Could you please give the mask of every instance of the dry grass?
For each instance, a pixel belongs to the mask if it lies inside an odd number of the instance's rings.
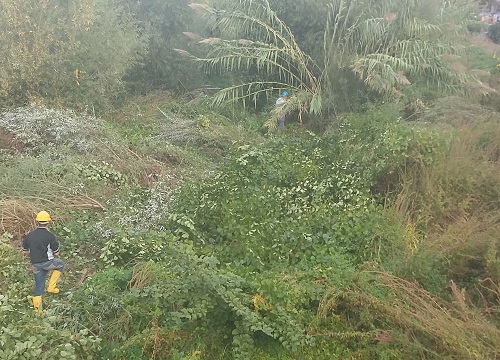
[[[106,209],[99,201],[88,196],[82,195],[84,196],[73,196],[61,198],[60,201],[61,205],[66,208],[80,210],[92,210],[101,211]]]
[[[74,196],[72,197],[62,197],[53,202],[42,199],[6,197],[0,201],[0,233],[8,233],[12,235],[12,241],[20,241],[21,237],[36,226],[35,219],[37,213],[43,209],[57,209],[55,213],[51,210],[53,221],[64,221],[64,211],[69,209],[90,210],[102,210],[105,208],[98,201],[87,196]]]
[[[436,297],[415,283],[402,279],[386,273],[381,272],[376,274],[381,286],[389,291],[390,302],[379,302],[373,298],[367,304],[377,304],[374,309],[380,312],[378,316],[382,315],[381,321],[389,319],[407,332],[413,333],[416,339],[421,335],[436,344],[437,348],[464,359],[494,359],[500,356],[500,350],[497,345],[500,344],[500,329],[488,321],[476,311],[467,305],[465,299],[465,293],[450,281],[450,290],[453,300],[450,304]]]
[[[134,266],[134,269],[130,280],[128,285],[131,288],[142,290],[146,286],[151,285],[152,282],[155,281],[155,271],[158,267],[155,263],[149,262],[143,262]]]
[[[153,158],[153,157],[140,154],[125,146],[116,151],[102,140],[102,149],[106,149],[106,161],[113,165],[115,169],[131,178],[135,179],[141,186],[146,186],[151,187],[154,182],[158,180],[164,172],[166,164]]]
[[[474,46],[476,46],[480,48],[489,54],[493,56],[500,55],[500,44],[497,44],[492,41],[484,34],[477,34],[469,37],[469,43]]]
[[[475,124],[479,120],[499,118],[497,113],[467,98],[456,96],[447,96],[437,100],[429,107],[425,110],[422,117],[422,121],[440,124],[452,125],[454,127],[461,127],[465,125]]]
[[[165,359],[169,357],[174,342],[183,338],[188,337],[186,333],[179,331],[174,331],[158,325],[158,320],[154,317],[151,321],[147,329],[143,335],[143,340],[144,342],[142,346],[143,350],[150,354],[152,360],[157,359]],[[196,359],[198,354],[193,354],[195,355],[189,358]]]
[[[171,93],[166,91],[153,91],[144,96],[138,96],[129,100],[126,105],[122,107],[118,110],[112,113],[107,117],[110,122],[121,123],[126,125],[138,120],[145,121],[152,118],[156,118],[160,113],[158,109],[168,103],[173,101],[173,97]]]
[[[432,165],[408,172],[401,178],[398,195],[388,206],[398,222],[407,226],[406,240],[407,244],[406,258],[412,257],[413,253],[421,248],[433,254],[447,265],[443,267],[447,277],[467,287],[467,298],[485,313],[498,318],[500,305],[500,236],[500,122],[496,120],[481,121],[481,116],[475,121],[464,122],[465,119],[460,116],[449,121],[458,122],[456,139],[452,142],[449,151]],[[456,113],[463,115],[458,109],[443,112],[443,118]]]
[[[34,219],[38,209],[31,203],[26,201],[15,199],[4,199],[0,201],[0,231],[3,233],[10,233],[13,237],[14,240],[20,240],[21,236],[33,228],[35,225]]]
[[[377,280],[371,285],[376,287],[369,290],[362,286],[346,294],[324,299],[320,305],[319,316],[335,313],[338,306],[347,306],[353,314],[364,313],[364,322],[369,317],[373,323],[380,327],[392,330],[368,331],[373,341],[394,343],[404,349],[412,349],[412,355],[416,356],[415,351],[421,355],[412,358],[431,359],[449,358],[464,359],[497,359],[500,355],[500,329],[467,304],[465,292],[457,287],[454,282],[450,282],[449,291],[452,301],[445,301],[435,296],[417,284],[381,271],[371,271],[370,274]],[[353,316],[349,321],[358,322],[357,317]],[[383,293],[387,295],[372,295]]]
[[[479,281],[474,290],[475,294],[474,295],[478,294],[482,301],[482,309],[485,315],[492,317],[492,316],[500,316],[500,276],[495,279],[489,278]],[[498,266],[497,271],[498,273]]]
[[[410,222],[427,231],[437,230],[441,235],[451,224],[461,224],[475,218],[479,221],[486,221],[487,226],[491,227],[500,215],[492,215],[492,212],[500,212],[500,169],[499,165],[500,155],[500,123],[492,122],[479,122],[462,124],[447,154],[441,158],[436,160],[432,166],[421,167],[416,170],[412,169],[402,176],[400,183],[400,191],[390,206],[397,213],[401,213],[401,217],[405,218],[410,217]],[[463,122],[457,118],[452,121]]]
[[[440,233],[432,237],[427,240],[429,248],[439,252],[441,256],[446,258],[454,256],[464,257],[465,259],[472,260],[482,261],[482,257],[478,257],[481,250],[486,251],[489,245],[495,243],[497,238],[500,233],[500,212],[478,211],[478,214],[471,214],[466,217],[460,217],[455,219]],[[463,275],[457,272],[457,276]]]

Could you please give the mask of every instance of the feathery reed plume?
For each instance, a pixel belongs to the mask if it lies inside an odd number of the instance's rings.
[[[180,55],[184,57],[192,57],[192,53],[191,55],[188,51],[181,49],[174,48],[173,50],[175,51]]]
[[[206,5],[198,3],[192,3],[188,5],[190,8],[198,12],[202,13],[206,13],[211,12],[211,9]]]
[[[182,33],[184,34],[184,35],[190,39],[194,40],[198,40],[201,39],[201,36],[198,34],[191,32],[187,31]]]
[[[222,39],[218,38],[208,38],[203,40],[202,40],[198,43],[212,45],[220,44],[222,41]]]

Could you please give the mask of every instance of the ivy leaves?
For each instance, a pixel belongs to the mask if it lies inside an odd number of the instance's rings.
[[[191,218],[196,228],[213,244],[224,246],[232,244],[245,244],[227,252],[222,248],[217,248],[222,262],[239,262],[257,270],[279,262],[286,266],[297,262],[304,256],[309,256],[323,250],[324,245],[330,245],[338,251],[348,251],[362,260],[362,242],[368,240],[374,233],[370,218],[375,216],[376,207],[369,193],[369,183],[359,172],[356,164],[339,158],[331,163],[332,150],[326,142],[296,140],[300,143],[288,144],[277,143],[269,148],[259,148],[241,147],[234,156],[234,161],[220,175],[196,188],[189,188],[178,200],[178,211]]]

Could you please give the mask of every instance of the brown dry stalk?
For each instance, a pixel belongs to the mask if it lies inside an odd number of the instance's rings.
[[[173,50],[175,51],[180,55],[184,57],[192,57],[192,55],[187,51],[182,49],[174,48]]]
[[[357,289],[342,294],[334,289],[331,294],[323,299],[318,310],[318,322],[327,317],[332,317],[332,321],[339,315],[335,315],[335,310],[340,302],[343,306],[348,306],[353,314],[358,311],[370,314],[372,323],[384,324],[385,329],[368,332],[372,340],[380,342],[406,342],[415,338],[413,345],[420,346],[422,351],[438,356],[442,355],[453,356],[462,359],[494,359],[500,357],[500,329],[467,304],[465,291],[458,288],[456,284],[451,281],[450,286],[453,301],[446,301],[433,295],[418,284],[382,271],[365,271],[373,276],[378,282],[375,286],[385,289],[387,295],[373,295],[371,291],[380,294],[380,290],[374,289],[369,290],[364,286],[358,285]],[[320,336],[342,337],[344,335],[334,332],[316,330],[315,324],[311,324],[315,330],[310,332]],[[355,331],[346,333],[345,337],[364,338],[360,332]],[[496,288],[488,283],[488,288]]]
[[[77,196],[67,197],[61,198],[61,204],[75,209],[86,210],[105,210],[105,207],[97,200],[85,195]]]
[[[202,38],[201,37],[200,35],[189,31],[182,32],[184,35],[190,39],[194,40],[198,40]]]
[[[34,227],[34,215],[36,214],[37,210],[36,206],[30,202],[19,199],[8,199],[0,200],[0,231],[10,233],[13,235],[16,240],[20,239],[20,236]]]
[[[213,45],[220,44],[222,41],[222,39],[218,38],[206,38],[208,39],[204,39],[200,41],[199,42],[199,43],[204,44]]]
[[[86,195],[76,196],[62,197],[58,196],[52,201],[45,199],[27,196],[11,197],[6,197],[0,201],[0,233],[9,233],[13,235],[15,241],[20,241],[22,235],[33,229],[36,225],[34,219],[39,210],[58,207],[69,208],[84,210],[105,210],[104,206],[98,201]],[[56,219],[61,221],[61,216]]]
[[[188,5],[188,6],[194,10],[199,12],[202,13],[207,13],[211,10],[207,5],[198,3],[192,3]]]
[[[147,263],[140,263],[134,266],[134,270],[129,283],[129,287],[141,290],[150,283],[153,278],[152,268],[151,264],[146,262]]]
[[[490,278],[487,278],[480,281],[479,282],[478,286],[476,286],[476,291],[479,295],[483,303],[483,312],[488,315],[500,314],[500,279],[494,280]]]
[[[172,345],[175,341],[186,337],[186,333],[179,331],[169,331],[163,327],[159,326],[157,318],[153,317],[148,326],[148,330],[145,334],[143,346],[143,350],[149,350],[151,353],[151,359],[165,359],[171,351]]]
[[[465,295],[453,282],[450,286],[455,299],[454,303],[449,303],[436,297],[417,284],[384,272],[374,273],[381,284],[389,291],[389,301],[386,302],[378,299],[374,299],[371,295],[358,293],[362,300],[372,298],[372,301],[366,301],[369,306],[375,301],[377,311],[381,311],[385,318],[399,326],[408,330],[421,332],[438,344],[448,353],[454,353],[467,359],[479,359],[494,358],[500,355],[498,347],[500,343],[500,329],[485,319],[475,310],[469,307],[465,302]]]

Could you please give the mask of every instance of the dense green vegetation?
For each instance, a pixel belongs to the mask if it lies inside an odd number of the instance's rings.
[[[468,30],[475,25],[469,1],[391,1],[298,0],[288,5],[275,0],[215,0],[200,4],[182,0],[164,1],[93,0],[82,3],[62,1],[0,0],[0,105],[0,359],[283,359],[494,359],[500,355],[500,129],[497,45]],[[42,316],[30,304],[34,283],[27,259],[19,251],[21,235],[33,227],[34,215],[41,209],[50,211],[66,265],[60,286],[62,294],[44,294]],[[283,131],[275,131],[274,98],[282,88],[292,92],[286,109],[292,113]]]

